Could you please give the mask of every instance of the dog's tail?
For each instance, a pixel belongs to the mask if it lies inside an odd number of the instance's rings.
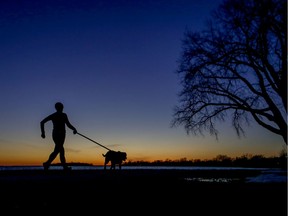
[[[102,153],[103,157],[106,157],[106,153],[105,155],[103,154]]]

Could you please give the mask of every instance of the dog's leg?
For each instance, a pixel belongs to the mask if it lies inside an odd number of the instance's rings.
[[[107,160],[105,158],[104,166],[104,170],[106,170]]]

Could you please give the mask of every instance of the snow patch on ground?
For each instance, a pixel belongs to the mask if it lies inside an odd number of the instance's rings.
[[[279,183],[283,182],[283,183],[287,182],[287,171],[285,170],[268,170],[266,171],[262,171],[262,172],[259,176],[253,177],[248,177],[246,178],[246,182],[266,183]]]

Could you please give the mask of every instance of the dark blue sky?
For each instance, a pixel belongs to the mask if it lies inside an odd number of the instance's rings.
[[[1,93],[0,122],[0,164],[27,164],[31,163],[40,164],[45,160],[54,145],[50,136],[51,125],[46,125],[47,137],[44,141],[40,136],[39,122],[47,115],[54,112],[54,103],[60,101],[64,103],[64,111],[69,115],[71,123],[83,134],[112,149],[126,151],[130,160],[157,160],[188,158],[210,158],[220,154],[231,156],[253,153],[269,155],[277,154],[282,148],[282,139],[255,125],[253,130],[248,130],[247,137],[239,140],[231,128],[229,122],[224,126],[218,142],[208,135],[204,137],[187,137],[183,128],[169,128],[172,118],[173,108],[177,103],[177,95],[181,88],[176,72],[177,64],[182,48],[182,41],[185,30],[199,31],[204,28],[206,20],[210,17],[211,10],[216,9],[221,1],[202,0],[104,1],[73,0],[43,1],[34,0],[24,1],[9,0],[0,2],[0,87]],[[67,160],[97,163],[103,163],[102,155],[106,150],[68,131],[66,140]]]

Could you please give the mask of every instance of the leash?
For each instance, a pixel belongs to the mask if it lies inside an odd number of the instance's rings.
[[[104,148],[108,150],[112,150],[107,147],[93,140],[82,134],[78,132],[77,133],[77,134],[95,143]]]

